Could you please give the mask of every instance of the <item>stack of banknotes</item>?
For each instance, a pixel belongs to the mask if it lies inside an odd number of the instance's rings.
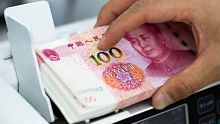
[[[103,51],[97,49],[97,45],[109,26],[95,28],[78,34],[71,34],[67,37],[45,44],[35,46],[35,50],[37,54],[41,73],[46,92],[61,111],[68,122],[73,123],[101,116],[106,114],[126,107],[151,97],[154,92],[162,85],[164,84],[167,79],[183,69],[187,66],[192,63],[196,56],[194,41],[193,36],[188,28],[186,28],[180,24],[172,23],[165,23],[161,24],[145,24],[125,34],[125,36],[114,46],[107,50]]]

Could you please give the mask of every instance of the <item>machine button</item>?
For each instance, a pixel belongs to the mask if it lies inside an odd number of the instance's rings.
[[[216,116],[213,112],[212,114],[210,114],[204,117],[199,120],[199,124],[216,124]],[[219,122],[217,123],[219,124]]]
[[[213,95],[209,95],[204,97],[203,97],[199,99],[198,98],[197,105],[198,113],[201,114],[211,111],[215,108],[215,100]]]

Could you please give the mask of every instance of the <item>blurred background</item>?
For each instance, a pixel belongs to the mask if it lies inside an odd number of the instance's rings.
[[[108,0],[46,0],[49,2],[51,9],[55,25],[56,26],[57,26],[80,20],[97,16],[101,8]],[[32,2],[40,0],[0,0],[0,41],[5,40],[7,37],[6,33],[7,31],[5,25],[3,12],[4,13],[5,8],[16,5]]]

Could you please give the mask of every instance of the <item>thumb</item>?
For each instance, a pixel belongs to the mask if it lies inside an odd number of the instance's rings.
[[[204,52],[188,67],[174,76],[172,77],[154,94],[152,99],[153,105],[156,109],[162,109],[169,105],[173,103],[189,96],[196,92],[198,90],[205,86],[218,80],[219,80],[220,74],[219,59],[218,55],[214,54],[215,50],[216,50],[213,46],[213,48],[210,47]]]

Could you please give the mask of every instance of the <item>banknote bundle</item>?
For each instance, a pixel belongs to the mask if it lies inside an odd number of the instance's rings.
[[[179,24],[169,23],[163,24],[145,24],[131,31],[126,33],[124,37],[114,46],[109,49],[104,51],[97,49],[97,44],[104,35],[108,27],[106,26],[95,28],[82,33],[69,35],[70,36],[45,44],[35,46],[35,50],[38,57],[39,65],[45,89],[47,93],[63,114],[66,119],[69,123],[73,123],[101,116],[114,111],[124,108],[151,97],[154,92],[170,77],[180,71],[193,62],[196,56],[194,45],[194,40],[190,31]]]

